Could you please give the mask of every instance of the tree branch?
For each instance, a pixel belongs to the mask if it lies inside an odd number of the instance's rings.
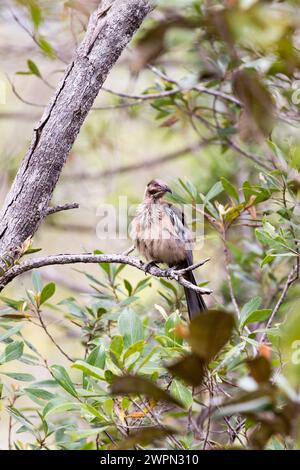
[[[68,204],[53,206],[55,207],[49,207],[46,211],[46,216],[54,214],[58,212],[79,208],[79,204],[77,203],[66,203]]]
[[[7,197],[0,215],[0,266],[5,267],[2,260],[7,252],[14,253],[19,246],[36,232],[46,214],[54,190],[69,152],[82,125],[98,93],[108,74],[123,50],[151,8],[151,0],[116,0],[112,3],[108,0],[100,1],[99,7],[91,16],[85,36],[48,106],[35,129],[31,145],[20,167],[12,187]]]
[[[298,279],[297,266],[293,266],[293,267],[288,276],[280,296],[270,316],[266,325],[265,329],[266,331],[269,327],[270,328],[277,313],[286,296],[289,289],[294,282]],[[260,339],[260,343],[262,343],[265,341],[267,333],[268,332],[264,331]]]
[[[183,278],[183,274],[187,271],[193,270],[207,262],[208,259],[187,268],[176,271],[176,269],[162,269],[156,266],[149,266],[138,258],[122,254],[107,254],[95,255],[91,253],[84,253],[82,254],[64,254],[52,255],[47,257],[33,258],[26,261],[21,264],[15,265],[7,270],[0,279],[0,291],[14,279],[24,273],[44,266],[72,264],[79,263],[114,263],[130,265],[153,276],[173,279],[183,286],[200,293],[204,295],[208,295],[212,293],[211,289],[201,288],[191,283]]]

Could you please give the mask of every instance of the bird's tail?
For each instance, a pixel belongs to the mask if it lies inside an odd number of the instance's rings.
[[[186,287],[184,287],[187,305],[189,317],[191,319],[203,311],[207,310],[207,307],[205,303],[201,294]],[[197,285],[194,275],[192,271],[189,271],[184,274],[184,278],[191,283],[195,285]]]

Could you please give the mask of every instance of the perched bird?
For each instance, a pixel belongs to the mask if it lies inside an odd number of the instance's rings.
[[[143,203],[138,208],[137,213],[131,224],[131,237],[134,242],[135,248],[149,261],[149,265],[157,263],[166,263],[170,268],[183,269],[193,264],[193,258],[190,244],[192,241],[192,234],[185,225],[182,212],[175,206],[162,199],[166,193],[172,193],[171,189],[161,180],[156,179],[150,181],[147,186],[145,191]],[[203,311],[207,308],[201,294],[185,287],[185,293],[189,317],[191,318]],[[197,285],[192,271],[189,271],[184,274],[185,279],[195,285]]]

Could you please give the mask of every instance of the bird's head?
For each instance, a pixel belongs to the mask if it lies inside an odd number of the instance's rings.
[[[150,181],[147,185],[145,192],[145,198],[147,199],[151,199],[156,200],[162,197],[166,192],[172,193],[171,189],[168,186],[164,181],[157,179],[155,179]]]

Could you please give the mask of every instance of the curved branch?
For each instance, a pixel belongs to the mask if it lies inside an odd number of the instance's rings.
[[[208,259],[187,268],[179,270],[173,269],[162,269],[156,266],[149,266],[138,258],[122,254],[105,254],[97,255],[90,253],[84,253],[82,254],[63,254],[53,255],[46,257],[33,258],[28,260],[21,264],[15,265],[6,271],[0,279],[0,291],[14,279],[24,273],[44,266],[73,264],[78,263],[116,263],[129,265],[152,275],[152,276],[173,279],[183,286],[200,293],[204,295],[208,295],[212,293],[211,289],[201,288],[191,283],[183,278],[183,274],[187,271],[193,270],[209,261]]]
[[[171,96],[178,93],[179,92],[184,90],[180,88],[179,87],[174,89],[161,92],[145,94],[132,95],[120,92],[114,91],[110,89],[103,87],[102,86],[102,90],[113,95],[123,98],[140,101],[151,100],[166,97]]]
[[[66,203],[68,204],[53,206],[55,207],[49,207],[46,211],[46,216],[54,214],[58,212],[75,209],[79,208],[79,204],[77,203]]]

